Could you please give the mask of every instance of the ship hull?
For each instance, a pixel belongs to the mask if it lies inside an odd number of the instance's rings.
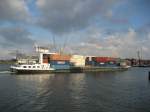
[[[47,73],[45,74],[49,73],[53,73],[49,70],[11,70],[13,74],[44,74]]]
[[[77,73],[92,72],[101,72],[116,71],[123,71],[128,69],[129,68],[117,67],[113,68],[115,67],[71,67],[70,69],[66,69],[52,70],[27,70],[17,69],[13,69],[12,70],[11,69],[12,73],[19,74],[43,74],[58,73]]]

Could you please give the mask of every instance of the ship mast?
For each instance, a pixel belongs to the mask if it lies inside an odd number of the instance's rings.
[[[137,51],[138,61],[138,66],[141,66],[141,60],[140,53],[141,52]]]
[[[68,35],[64,41],[63,48],[62,49],[62,53],[67,46],[68,42],[68,39],[69,41]]]

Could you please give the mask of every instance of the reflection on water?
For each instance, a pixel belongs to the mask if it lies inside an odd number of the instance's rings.
[[[52,74],[30,75],[20,75],[0,74],[0,112],[42,112],[71,112],[75,111],[84,112],[107,112],[111,111],[120,112],[142,112],[140,111],[149,112],[150,110],[149,106],[150,104],[150,83],[148,80],[148,74],[149,68],[143,69],[145,68],[133,68],[129,70],[122,72],[111,72],[91,73],[69,74]]]

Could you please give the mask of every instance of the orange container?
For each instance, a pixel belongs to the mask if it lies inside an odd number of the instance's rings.
[[[43,59],[43,63],[48,63],[48,59]]]
[[[50,60],[58,60],[65,61],[69,61],[71,57],[70,55],[57,54],[53,54],[51,55],[50,56]]]

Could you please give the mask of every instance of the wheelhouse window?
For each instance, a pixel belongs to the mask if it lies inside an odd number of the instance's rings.
[[[27,67],[31,68],[31,66],[29,66]]]
[[[33,68],[36,68],[34,65]]]
[[[40,66],[37,66],[37,68],[40,68]]]
[[[23,66],[23,68],[27,68],[27,66]]]

